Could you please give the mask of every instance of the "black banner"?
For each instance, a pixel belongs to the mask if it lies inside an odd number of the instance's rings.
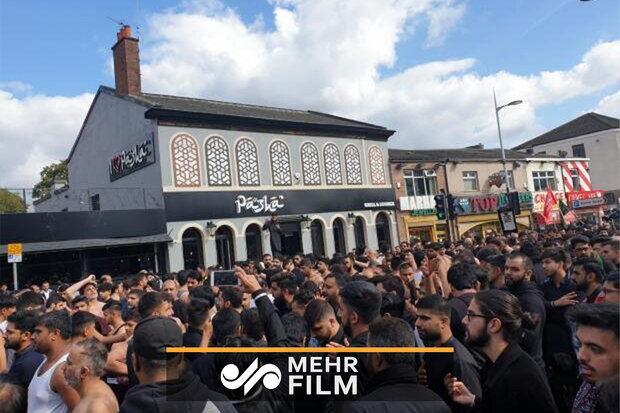
[[[250,191],[169,192],[164,195],[167,222],[261,216],[268,216],[274,213],[281,215],[306,214],[328,212],[386,209],[391,210],[395,207],[395,194],[392,188],[380,188],[376,189],[350,189],[316,190]]]

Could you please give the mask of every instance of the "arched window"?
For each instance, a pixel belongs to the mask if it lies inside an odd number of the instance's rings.
[[[274,186],[285,186],[292,185],[290,157],[288,146],[282,141],[274,141],[270,147],[270,152],[272,176],[272,182]]]
[[[308,142],[302,145],[300,152],[301,152],[301,159],[303,175],[304,185],[321,185],[321,180],[319,154],[317,147],[313,144]]]
[[[372,185],[384,185],[386,182],[386,178],[384,166],[383,153],[381,149],[377,146],[372,146],[369,150],[369,165],[371,181]]]
[[[201,185],[200,172],[200,167],[198,146],[193,137],[185,134],[176,136],[172,141],[171,146],[173,177],[174,185],[178,187],[198,187]]]
[[[356,146],[350,144],[345,147],[344,154],[347,185],[357,185],[362,184],[362,180],[361,159],[359,151]]]
[[[234,240],[233,233],[230,227],[226,226],[219,226],[215,234],[217,257],[217,265],[225,269],[230,269],[235,261],[234,248]]]
[[[375,225],[376,226],[377,238],[379,246],[380,248],[384,244],[391,246],[390,225],[390,221],[388,217],[382,212],[377,215]]]
[[[335,144],[330,143],[324,146],[324,163],[325,167],[326,181],[328,185],[338,185],[342,184],[342,171],[341,167],[340,154],[338,148]]]
[[[218,136],[213,136],[207,140],[205,147],[206,147],[207,177],[208,185],[213,186],[228,186],[232,185],[232,181],[230,167],[229,151],[228,146],[225,140]]]
[[[335,253],[346,254],[345,233],[345,226],[343,220],[337,217],[333,222],[332,226],[333,231],[334,243]]]
[[[262,259],[263,252],[262,241],[261,229],[257,224],[252,224],[247,227],[245,234],[247,257],[248,260],[258,261]]]
[[[258,154],[256,145],[249,139],[243,137],[236,145],[236,155],[237,163],[238,181],[240,186],[259,186],[260,182],[258,160]]]
[[[320,220],[315,219],[311,223],[310,229],[311,231],[312,251],[314,255],[319,256],[325,256],[324,235],[323,225]]]
[[[195,270],[199,265],[203,267],[203,243],[201,233],[195,228],[188,228],[183,232],[182,239],[182,244],[184,264],[184,269],[191,269]]]
[[[364,220],[359,216],[357,216],[353,224],[354,230],[356,248],[362,249],[366,247],[365,231],[364,224]]]

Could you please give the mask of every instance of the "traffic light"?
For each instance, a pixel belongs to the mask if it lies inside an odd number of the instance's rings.
[[[457,214],[455,202],[455,197],[452,195],[448,194],[447,197],[447,205],[449,217],[451,219],[456,219]]]
[[[445,204],[444,202],[445,196],[442,194],[438,194],[434,196],[435,206],[437,219],[441,220],[445,220],[446,218]]]
[[[512,192],[508,193],[508,207],[512,209],[514,211],[514,215],[516,216],[520,214],[521,214],[520,206],[519,193],[517,192]]]

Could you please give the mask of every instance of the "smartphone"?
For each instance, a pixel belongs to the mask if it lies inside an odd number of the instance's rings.
[[[240,285],[239,279],[236,276],[234,270],[216,270],[212,272],[210,279],[210,286],[236,286]]]

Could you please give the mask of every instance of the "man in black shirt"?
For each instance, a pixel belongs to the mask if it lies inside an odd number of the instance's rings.
[[[15,359],[10,369],[6,375],[8,379],[27,388],[35,372],[44,359],[43,355],[34,350],[31,335],[34,329],[37,316],[34,312],[24,311],[23,312],[15,313],[8,317],[7,329],[5,335],[5,348],[15,350]]]
[[[449,377],[444,381],[454,402],[484,412],[520,413],[525,412],[558,412],[544,373],[531,357],[521,349],[517,343],[521,333],[521,328],[531,328],[536,323],[529,313],[523,313],[517,298],[512,294],[499,290],[482,291],[472,300],[465,318],[467,343],[478,348],[486,355],[489,361],[483,368],[481,373],[483,390],[481,398],[474,395],[459,378]]]
[[[465,335],[465,331],[461,321],[465,315],[468,307],[476,292],[475,286],[477,281],[473,264],[465,263],[457,263],[448,270],[447,276],[451,289],[451,296],[448,302],[452,309],[451,320],[451,330],[456,338],[463,342]]]
[[[418,379],[421,384],[425,384],[436,393],[455,411],[467,411],[465,407],[454,403],[451,399],[444,384],[444,377],[448,374],[459,378],[474,395],[481,396],[482,392],[478,370],[479,366],[469,351],[457,340],[453,337],[450,327],[450,317],[451,309],[447,302],[439,295],[431,295],[420,298],[416,304],[417,314],[416,327],[425,345],[431,347],[453,347],[454,353],[426,353],[423,357],[423,363],[418,372]]]
[[[583,292],[586,296],[586,303],[594,303],[602,292],[603,271],[600,265],[595,261],[588,258],[578,260],[573,264],[572,279],[576,286],[576,290]]]
[[[543,331],[546,315],[544,300],[542,293],[531,280],[534,278],[533,273],[533,263],[527,255],[520,253],[512,253],[507,260],[505,264],[505,277],[508,287],[508,291],[517,297],[522,307],[523,311],[532,313],[538,317],[539,321],[534,329],[525,331],[520,344],[523,349],[532,357],[543,370],[545,369],[545,364],[543,360]]]

